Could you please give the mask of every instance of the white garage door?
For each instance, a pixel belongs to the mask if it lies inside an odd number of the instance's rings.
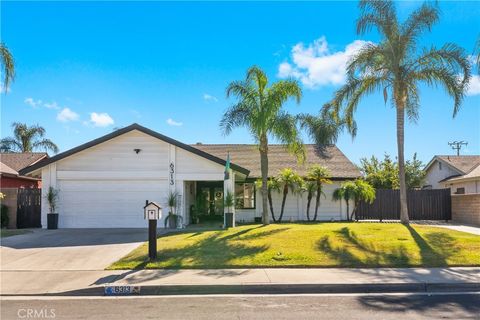
[[[59,211],[59,228],[144,228],[148,226],[143,217],[143,208],[145,204],[145,200],[156,201],[164,206],[168,191],[168,184],[167,180],[143,181],[136,180],[108,181],[99,181],[93,180],[89,181],[77,180],[59,180],[59,186],[60,191],[58,213]],[[163,222],[159,221],[159,226],[163,226]]]

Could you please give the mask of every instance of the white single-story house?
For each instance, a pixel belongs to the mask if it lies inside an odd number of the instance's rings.
[[[460,156],[446,155],[437,155],[427,164],[424,170],[426,173],[423,189],[433,189],[450,188],[452,194],[463,194],[480,193],[480,179],[479,175],[480,163],[480,156],[476,155],[464,155]]]
[[[260,176],[259,152],[255,145],[242,144],[220,145],[203,144],[187,145],[137,124],[133,124],[67,151],[41,161],[22,170],[21,174],[42,178],[42,226],[46,227],[49,207],[44,195],[51,185],[59,190],[58,212],[59,216],[59,228],[112,228],[147,227],[143,211],[146,200],[158,202],[163,208],[163,220],[168,212],[167,197],[170,191],[178,191],[180,203],[178,213],[182,216],[184,225],[199,221],[218,220],[223,222],[223,195],[228,191],[235,193],[236,204],[233,210],[236,222],[249,222],[261,216],[261,195],[254,183]],[[332,145],[320,151],[313,145],[306,145],[307,159],[302,165],[280,145],[270,145],[269,150],[269,174],[276,175],[281,169],[289,167],[304,176],[311,165],[319,164],[328,168],[332,176],[333,184],[326,184],[319,211],[319,220],[344,220],[347,216],[344,202],[332,200],[332,194],[342,181],[358,178],[361,174],[356,167],[337,147]],[[284,220],[306,220],[306,195],[289,195],[287,199]],[[273,193],[274,207],[278,217],[281,201],[281,194]],[[224,181],[226,161],[229,152],[231,161],[229,178]],[[158,226],[164,227],[163,221],[159,221]],[[310,212],[314,212],[314,200]]]

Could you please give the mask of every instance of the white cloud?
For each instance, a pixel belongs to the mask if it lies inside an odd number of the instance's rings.
[[[346,46],[343,51],[332,52],[328,45],[327,39],[323,36],[306,46],[302,43],[298,43],[292,48],[291,53],[292,63],[288,62],[284,62],[279,65],[278,76],[281,78],[293,77],[301,81],[305,86],[313,88],[325,85],[340,85],[346,82],[346,66],[349,59],[362,47],[369,42],[361,40],[356,40]]]
[[[203,99],[206,101],[209,101],[218,102],[218,99],[216,97],[206,93],[203,95]]]
[[[40,100],[34,100],[33,98],[29,97],[24,99],[24,103],[34,108],[38,107],[42,105],[42,101]]]
[[[469,86],[467,91],[467,95],[469,96],[478,95],[480,94],[480,75],[472,75],[471,80],[470,78]]]
[[[173,126],[182,126],[183,124],[182,122],[178,122],[173,120],[173,119],[170,118],[166,120],[167,124]]]
[[[114,123],[114,120],[106,113],[99,113],[94,112],[90,113],[90,123],[91,123],[96,127],[104,127],[115,124]]]
[[[61,122],[64,122],[75,121],[79,119],[79,115],[78,114],[67,107],[64,107],[57,115],[57,120]]]
[[[59,110],[60,108],[56,102],[55,101],[50,103],[47,102],[43,104],[43,106],[49,109],[52,109]]]

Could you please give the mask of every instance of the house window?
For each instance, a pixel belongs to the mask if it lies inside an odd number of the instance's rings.
[[[459,188],[457,188],[455,194],[465,194],[465,188],[463,187]]]
[[[255,209],[255,183],[235,183],[235,209]]]
[[[440,162],[438,162],[438,166],[439,170],[442,170],[442,163]]]

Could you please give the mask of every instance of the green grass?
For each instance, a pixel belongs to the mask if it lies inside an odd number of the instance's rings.
[[[4,238],[16,235],[19,235],[29,233],[33,231],[22,229],[0,229],[0,238]]]
[[[164,268],[198,268],[283,267],[409,267],[480,266],[480,236],[441,228],[426,226],[416,226],[406,227],[400,224],[394,223],[320,223],[316,224],[276,224],[268,226],[254,225],[243,226],[227,230],[188,232],[168,235],[158,238],[158,260],[148,262],[148,243],[143,244],[126,256],[109,267],[111,269]]]

